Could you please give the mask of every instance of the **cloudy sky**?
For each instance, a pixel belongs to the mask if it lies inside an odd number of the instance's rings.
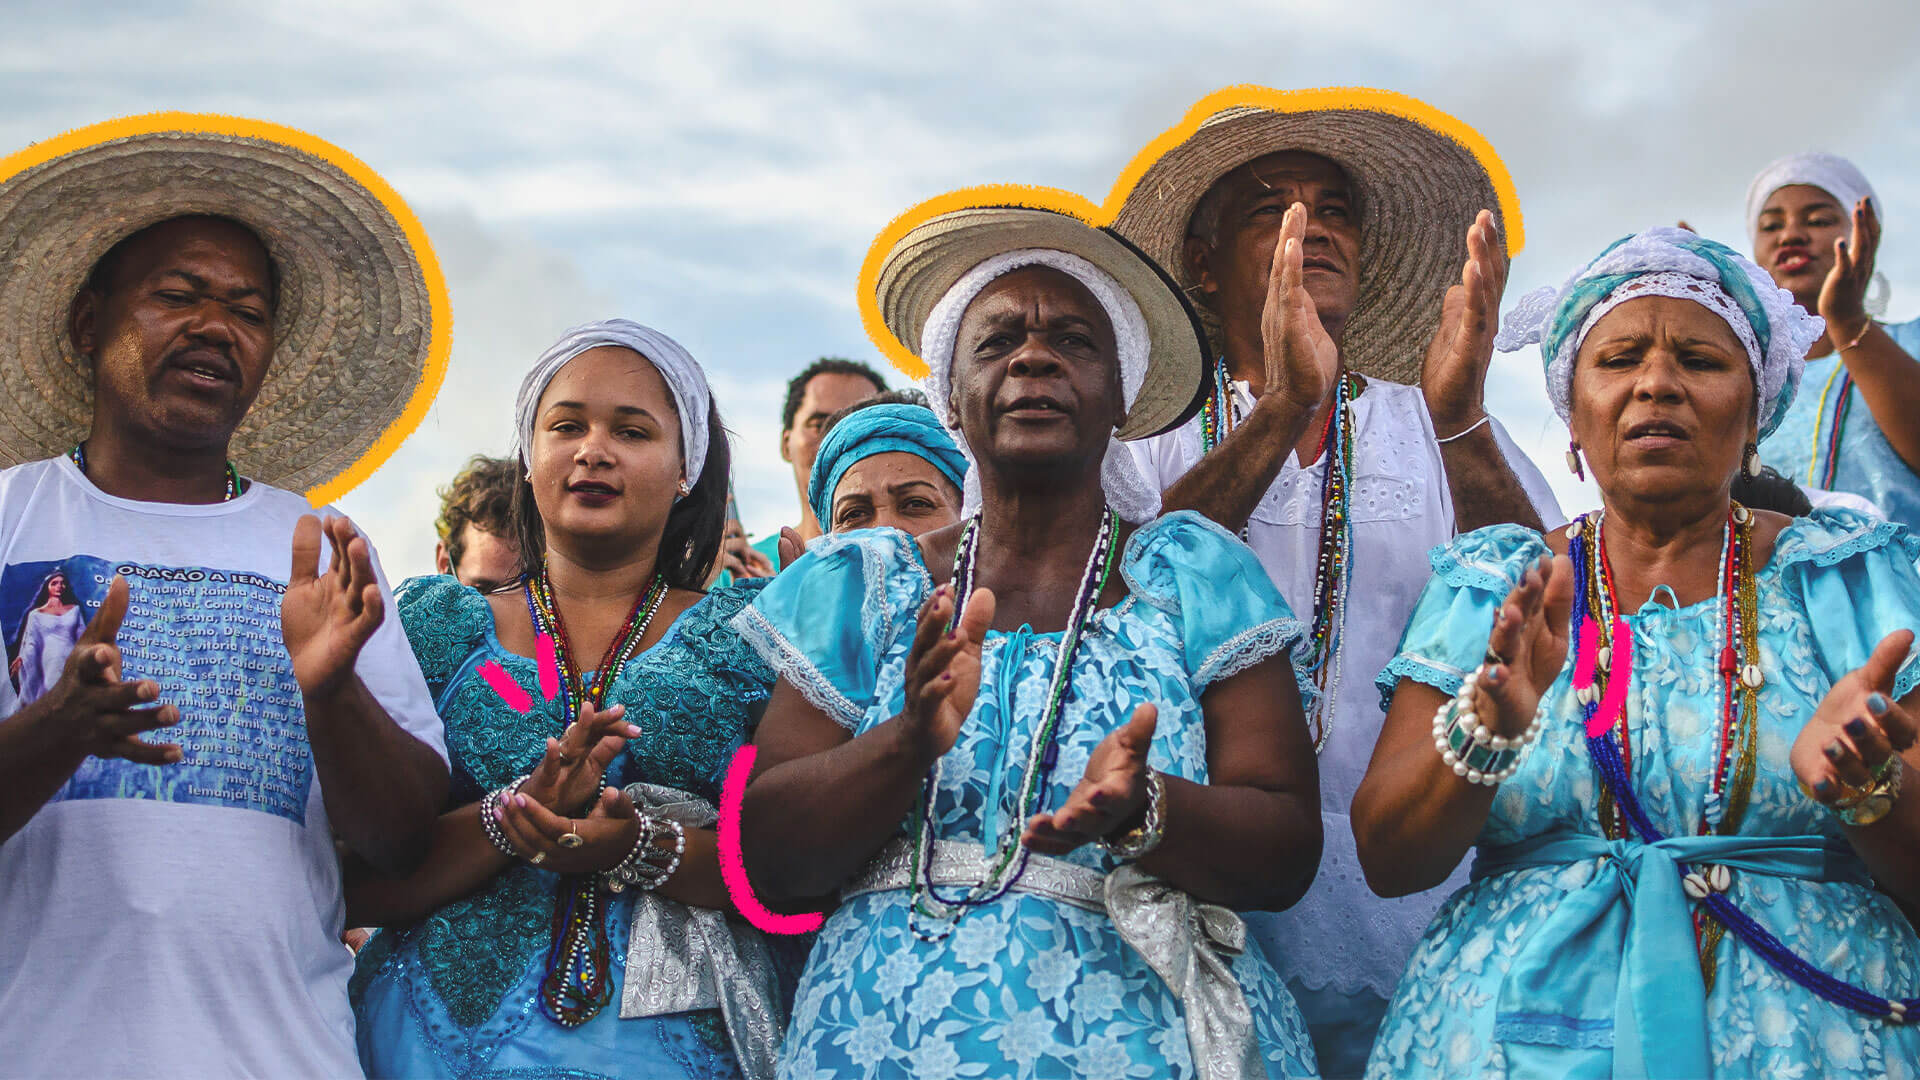
[[[931,194],[983,181],[1047,184],[1101,197],[1130,156],[1206,92],[1241,81],[1280,87],[1371,85],[1415,95],[1477,127],[1501,153],[1518,186],[1528,234],[1508,295],[1557,279],[1614,236],[1683,217],[1709,235],[1741,243],[1740,201],[1750,175],[1778,154],[1819,147],[1854,157],[1879,188],[1889,226],[1880,267],[1894,285],[1892,316],[1920,316],[1920,74],[1911,57],[1920,6],[1905,1],[1796,3],[1433,4],[1354,0],[1137,5],[1123,2],[902,5],[897,3],[652,5],[597,2],[243,3],[36,5],[0,0],[0,151],[120,114],[166,109],[239,113],[303,128],[350,150],[388,178],[426,223],[449,281],[456,323],[452,368],[429,419],[384,469],[340,503],[374,536],[394,577],[431,569],[434,490],[469,453],[507,450],[512,392],[528,363],[568,324],[617,313],[662,327],[705,361],[736,443],[736,481],[747,526],[758,536],[794,518],[798,506],[776,445],[784,378],[819,354],[874,357],[858,321],[854,277],[871,237],[897,212]],[[1531,353],[1496,359],[1489,403],[1577,509],[1591,501],[1559,463],[1563,445]]]

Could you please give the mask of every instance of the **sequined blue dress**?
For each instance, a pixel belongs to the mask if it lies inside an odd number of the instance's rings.
[[[620,1020],[620,996],[635,893],[622,893],[603,906],[613,966],[613,1000],[590,1021],[571,1031],[548,1019],[538,1003],[560,877],[518,861],[478,892],[450,903],[416,925],[383,931],[361,952],[352,986],[361,1060],[371,1077],[513,1078],[519,1080],[662,1077],[721,1078],[740,1075],[720,1015],[712,1011]],[[729,627],[729,621],[761,587],[757,582],[715,591],[680,615],[658,642],[628,661],[607,697],[644,729],[609,768],[608,784],[656,783],[698,795],[715,804],[733,751],[747,741],[774,680],[771,672]],[[411,579],[396,592],[399,614],[446,727],[453,779],[449,805],[463,805],[531,770],[543,755],[545,739],[563,731],[557,702],[542,699],[536,661],[501,647],[487,599],[448,576]],[[475,670],[491,660],[527,691],[535,707],[524,716],[507,706]]]
[[[828,916],[802,976],[779,1070],[785,1080],[911,1076],[923,1080],[987,1077],[1188,1078],[1193,1074],[1181,1007],[1162,981],[1124,942],[1107,916],[1017,890],[959,916],[942,942],[924,942],[909,929],[906,888],[859,894]],[[1303,630],[1248,549],[1211,522],[1183,511],[1144,526],[1130,537],[1119,562],[1131,595],[1096,613],[1077,651],[1046,806],[1061,806],[1100,740],[1127,721],[1136,705],[1153,701],[1160,711],[1149,764],[1170,775],[1205,783],[1209,766],[1200,697],[1207,685],[1288,649]],[[903,705],[904,668],[919,606],[933,586],[914,539],[894,529],[830,535],[780,574],[736,623],[782,676],[855,735],[889,720]],[[1014,808],[1035,725],[1044,709],[1061,635],[1024,629],[987,634],[977,702],[939,773],[936,838],[974,842],[997,835]],[[1315,1075],[1311,1044],[1292,998],[1258,948],[1249,948],[1230,962],[1252,1012],[1261,1055],[1271,1078]],[[1117,864],[1092,844],[1067,859],[1105,873]]]
[[[1572,696],[1570,662],[1549,691],[1546,727],[1513,776],[1500,786],[1475,848],[1475,878],[1444,905],[1411,958],[1375,1045],[1367,1077],[1615,1076],[1615,1036],[1646,1049],[1650,1076],[1671,1065],[1662,1045],[1702,1047],[1714,1077],[1912,1078],[1920,1067],[1920,1029],[1862,1016],[1815,997],[1729,933],[1717,946],[1715,980],[1706,995],[1702,1039],[1699,983],[1655,1024],[1632,1029],[1615,1005],[1618,981],[1642,972],[1658,990],[1701,978],[1682,892],[1677,917],[1678,947],[1642,963],[1626,950],[1636,909],[1649,904],[1647,888],[1678,885],[1672,861],[1648,858],[1648,845],[1616,842],[1601,857],[1526,866],[1524,852],[1567,840],[1600,851],[1599,786]],[[1920,992],[1920,940],[1890,898],[1872,888],[1833,815],[1801,794],[1788,760],[1791,745],[1835,680],[1858,667],[1886,633],[1920,625],[1919,543],[1897,526],[1844,510],[1827,510],[1787,526],[1757,576],[1762,672],[1757,774],[1738,836],[1780,841],[1801,836],[1825,858],[1824,869],[1808,875],[1735,868],[1729,895],[1734,904],[1829,973],[1885,996]],[[1627,617],[1634,639],[1628,712],[1634,785],[1652,820],[1668,837],[1691,837],[1699,827],[1718,752],[1720,705],[1715,686],[1721,633],[1714,599],[1675,609],[1657,597]],[[1454,693],[1464,672],[1479,663],[1499,604],[1531,563],[1548,550],[1537,533],[1505,524],[1463,535],[1433,554],[1435,575],[1416,607],[1399,653],[1379,681],[1389,695],[1402,677]],[[1625,885],[1628,895],[1595,907],[1612,909],[1584,939],[1555,941],[1556,914]],[[1895,682],[1898,697],[1920,684],[1920,664],[1910,654]],[[1549,975],[1545,989],[1516,992],[1534,969]]]
[[[1874,503],[1889,519],[1920,531],[1920,478],[1892,448],[1875,420],[1857,385],[1847,392],[1849,401],[1831,489],[1861,495]],[[1798,394],[1774,432],[1760,446],[1763,461],[1797,483],[1817,485],[1828,461],[1828,446],[1836,410],[1840,357],[1835,354],[1807,362]],[[1911,356],[1920,356],[1920,319],[1902,324],[1883,324],[1882,328]]]

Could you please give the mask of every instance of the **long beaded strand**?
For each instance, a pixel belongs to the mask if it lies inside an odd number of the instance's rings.
[[[1113,567],[1118,520],[1111,508],[1106,510],[1064,630],[1049,687],[1047,705],[1036,728],[1017,798],[1018,809],[994,847],[985,877],[953,901],[938,896],[932,878],[931,855],[933,823],[941,770],[937,760],[924,782],[925,797],[914,818],[911,913],[949,923],[939,934],[930,936],[914,928],[916,938],[936,942],[952,932],[952,920],[968,908],[988,903],[1005,894],[1024,874],[1029,852],[1018,839],[1026,821],[1037,812],[1058,757],[1057,731],[1071,679],[1073,657],[1086,627],[1090,624]],[[956,604],[952,625],[958,623],[963,604],[972,593],[977,572],[979,517],[974,517],[963,529],[953,575]]]
[[[1889,999],[1852,985],[1815,968],[1750,917],[1734,906],[1724,886],[1728,881],[1725,868],[1703,864],[1679,868],[1689,892],[1708,916],[1737,936],[1778,971],[1824,999],[1857,1012],[1902,1023],[1920,1014],[1920,998]],[[1592,691],[1590,670],[1583,681],[1591,607],[1591,589],[1575,588],[1569,639],[1581,660],[1576,664],[1575,687],[1590,757],[1625,820],[1643,843],[1654,844],[1666,838],[1645,813],[1612,735],[1611,725],[1597,720],[1600,699]],[[1591,550],[1586,528],[1570,529],[1569,555],[1582,581],[1591,581],[1599,575],[1600,552]],[[1749,553],[1742,552],[1733,562],[1741,576],[1751,579],[1754,573]],[[1745,677],[1746,669],[1758,671],[1757,658],[1742,670],[1750,690],[1760,689]],[[1616,641],[1615,646],[1631,649],[1631,640]],[[1737,591],[1756,596],[1749,583]],[[1694,881],[1713,883],[1700,889]],[[1742,631],[1743,640],[1756,631]]]
[[[540,1000],[549,1017],[566,1028],[577,1027],[591,1019],[610,1001],[610,945],[601,916],[600,875],[576,874],[561,877],[546,968],[540,987]],[[591,680],[582,676],[554,599],[547,565],[544,559],[540,570],[526,579],[525,593],[535,634],[545,634],[553,641],[560,677],[559,693],[563,727],[578,718],[583,702],[600,709],[608,690],[628,661],[635,655],[666,594],[666,579],[658,573],[636,601],[621,631],[615,635]]]

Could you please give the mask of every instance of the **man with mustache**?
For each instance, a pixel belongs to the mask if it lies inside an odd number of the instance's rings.
[[[10,396],[1,407],[0,598],[63,566],[88,622],[54,685],[28,704],[0,680],[0,1036],[8,1074],[112,1076],[359,1075],[346,989],[352,959],[339,943],[344,911],[335,843],[393,873],[418,862],[449,788],[442,729],[368,543],[343,516],[313,517],[306,497],[272,484],[320,485],[367,451],[426,380],[435,300],[391,210],[332,162],[268,139],[172,128],[110,138],[0,180],[0,288],[15,300],[0,328]]]
[[[1425,553],[1458,532],[1504,521],[1536,529],[1562,521],[1546,482],[1485,410],[1483,390],[1507,267],[1491,171],[1456,139],[1406,115],[1428,109],[1401,96],[1358,90],[1377,99],[1369,109],[1287,109],[1284,94],[1247,87],[1246,101],[1214,114],[1147,168],[1122,207],[1115,228],[1166,266],[1197,300],[1217,357],[1200,414],[1177,431],[1132,445],[1144,470],[1162,486],[1165,511],[1190,507],[1241,533],[1310,632],[1293,655],[1320,766],[1325,851],[1318,879],[1303,901],[1284,913],[1247,916],[1308,1019],[1325,1076],[1358,1075],[1407,956],[1443,897],[1465,877],[1422,896],[1387,901],[1371,895],[1358,865],[1348,810],[1385,718],[1373,680],[1388,662],[1430,570]]]

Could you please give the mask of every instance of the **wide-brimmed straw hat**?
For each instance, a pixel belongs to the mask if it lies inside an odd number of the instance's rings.
[[[1346,327],[1341,353],[1348,369],[1394,382],[1418,383],[1425,348],[1438,325],[1447,288],[1458,282],[1467,254],[1465,236],[1479,210],[1492,210],[1510,256],[1523,247],[1523,223],[1511,178],[1488,142],[1469,126],[1409,96],[1361,87],[1286,91],[1241,85],[1220,91],[1198,102],[1181,123],[1148,145],[1124,172],[1107,204],[1120,203],[1113,227],[1189,286],[1182,253],[1196,204],[1216,182],[1245,163],[1280,151],[1306,151],[1340,164],[1351,181],[1361,227],[1360,294]],[[1217,335],[1217,324],[1201,304],[1207,328]]]
[[[1123,439],[1145,438],[1180,425],[1197,409],[1204,385],[1206,342],[1196,315],[1176,284],[1159,266],[1115,232],[1089,223],[1096,210],[1081,197],[1059,190],[1006,185],[968,189],[927,201],[906,212],[876,238],[862,271],[860,292],[863,316],[872,339],[894,364],[913,378],[923,377],[929,369],[917,352],[931,311],[963,275],[991,257],[1020,249],[1051,249],[1078,256],[1111,276],[1138,304],[1151,338],[1146,372],[1140,390],[1116,435]]]
[[[237,220],[258,233],[277,269],[276,345],[262,390],[233,439],[232,453],[240,473],[327,502],[369,475],[417,425],[440,385],[450,347],[451,323],[443,279],[420,224],[391,188],[352,155],[302,132],[257,121],[203,114],[161,113],[109,121],[29,147],[0,161],[0,467],[57,455],[85,436],[91,421],[90,373],[67,336],[69,307],[98,259],[119,241],[155,223],[185,215],[217,215]]]

